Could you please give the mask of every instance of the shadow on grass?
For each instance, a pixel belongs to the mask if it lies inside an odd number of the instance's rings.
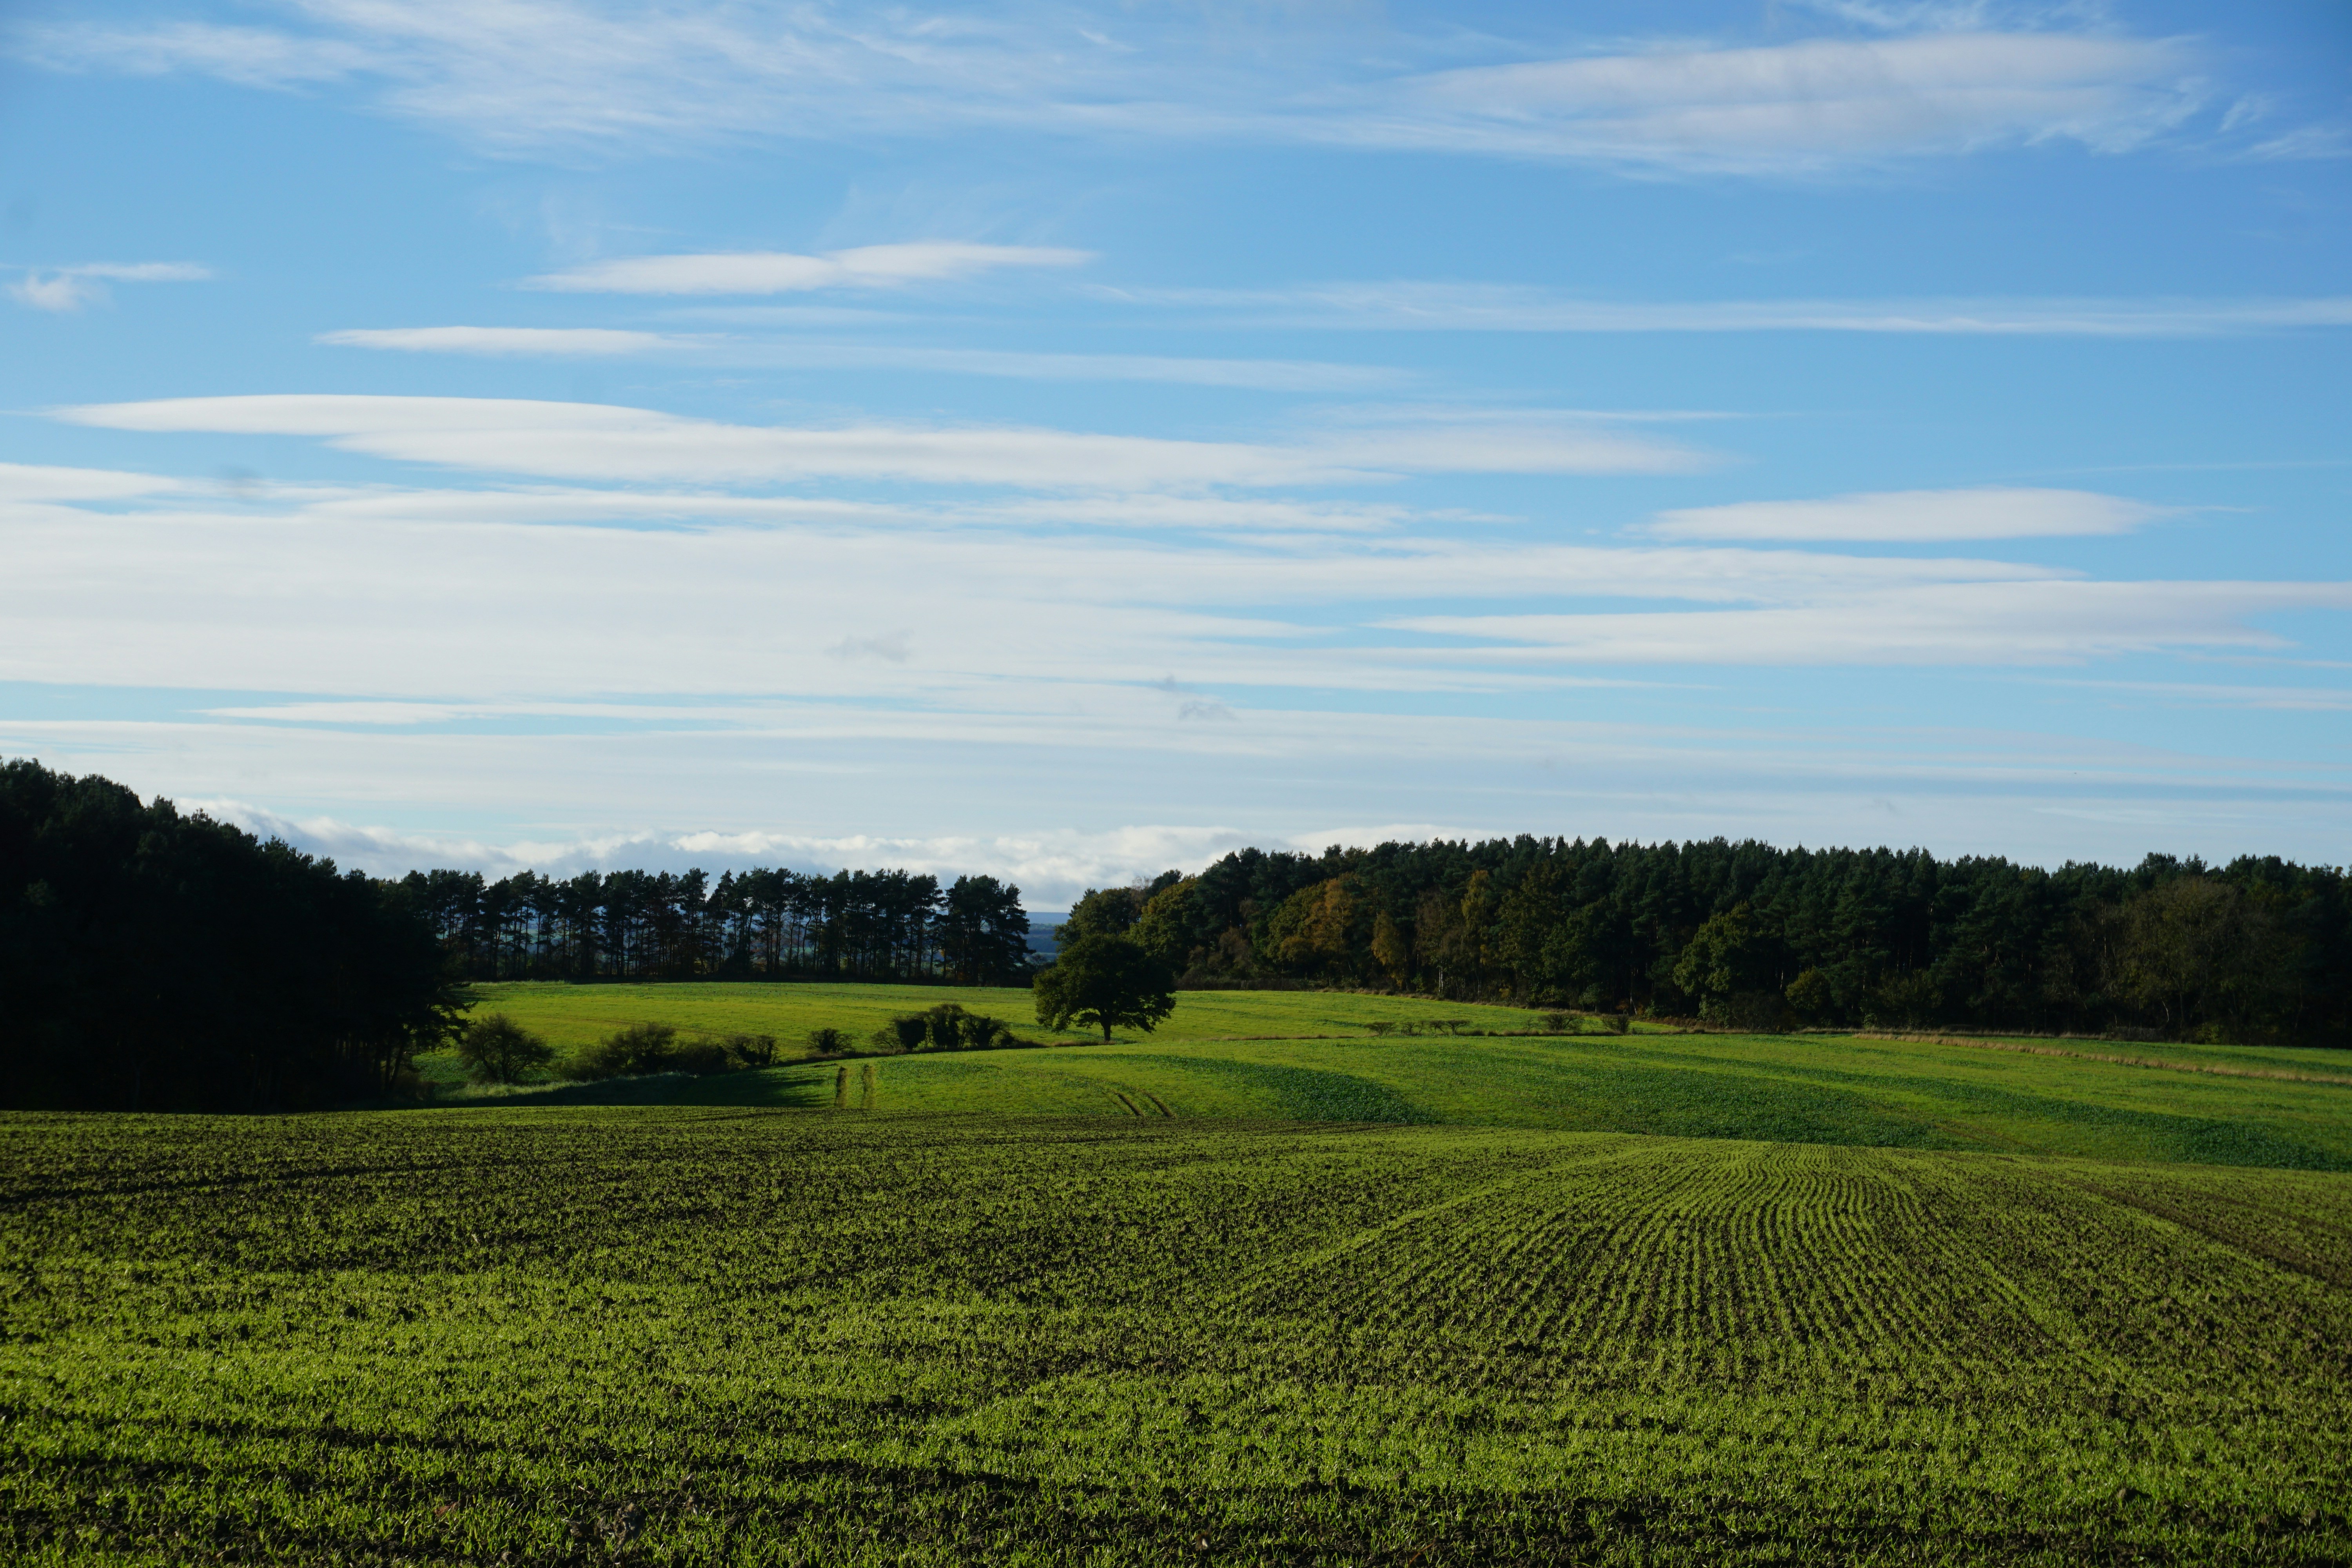
[[[588,1081],[516,1086],[486,1091],[478,1088],[431,1103],[442,1108],[505,1108],[552,1106],[740,1105],[809,1109],[831,1104],[836,1066],[829,1062],[793,1067],[747,1070],[703,1076],[671,1071]]]
[[[441,1108],[499,1108],[554,1105],[649,1105],[673,1103],[679,1093],[698,1081],[694,1075],[677,1071],[577,1082],[517,1086],[486,1091],[476,1088],[430,1103]]]

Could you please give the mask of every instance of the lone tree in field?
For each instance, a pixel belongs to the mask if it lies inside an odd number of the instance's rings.
[[[457,1054],[478,1082],[514,1083],[531,1071],[546,1068],[555,1055],[547,1042],[502,1014],[494,1013],[468,1022],[458,1040]]]
[[[1084,936],[1062,950],[1056,963],[1037,974],[1033,984],[1039,1024],[1050,1028],[1099,1026],[1108,1043],[1115,1026],[1150,1031],[1172,1011],[1174,973],[1168,964],[1131,940],[1119,935],[1099,934]]]

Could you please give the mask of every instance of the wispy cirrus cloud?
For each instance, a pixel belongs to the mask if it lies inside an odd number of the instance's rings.
[[[1106,300],[1203,313],[1235,324],[1365,330],[1591,333],[1848,332],[1906,335],[2132,338],[2208,337],[2352,326],[2352,295],[2304,298],[2178,299],[1784,300],[1649,301],[1592,299],[1559,290],[1517,285],[1397,280],[1248,289],[1099,288],[1094,291]]]
[[[37,465],[0,463],[0,502],[107,500],[150,495],[187,489],[186,481],[172,477],[136,472]]]
[[[821,871],[887,866],[950,877],[961,874],[990,874],[1021,888],[1033,911],[1066,906],[1088,886],[1117,885],[1176,866],[1194,868],[1245,844],[1285,844],[1286,839],[1213,826],[1139,825],[1096,830],[1065,829],[1026,834],[909,836],[799,834],[766,829],[602,833],[568,837],[497,838],[418,832],[354,823],[331,816],[291,816],[230,796],[188,799],[180,804],[266,837],[277,837],[349,868],[393,877],[420,867],[461,867],[502,875],[525,870],[562,876],[593,868],[775,866]],[[1332,840],[1330,835],[1307,835],[1294,847],[1318,849]]]
[[[2121,533],[2165,513],[2163,509],[2117,497],[2079,490],[1981,486],[1958,489],[1866,493],[1813,500],[1759,501],[1665,510],[1656,515],[1645,531],[1657,538],[1680,540],[1819,541],[1896,542],[1989,540]]]
[[[1404,524],[1375,539],[1294,529],[1146,540],[1101,532],[1037,533],[1014,516],[986,531],[809,506],[668,530],[616,529],[500,510],[501,493],[457,489],[436,505],[353,511],[329,496],[210,506],[195,496],[140,508],[0,507],[11,542],[11,571],[0,584],[0,679],[275,690],[296,670],[308,689],[428,704],[464,690],[479,701],[590,701],[620,693],[703,693],[923,705],[932,713],[1020,715],[1050,731],[1070,688],[1129,681],[1182,722],[1180,700],[1223,705],[1234,744],[1256,744],[1240,691],[1288,688],[1370,692],[1503,691],[1579,680],[1577,667],[2069,663],[2147,651],[2277,649],[2284,640],[2263,623],[2279,613],[2352,610],[2352,584],[2094,580],[2050,567],[1979,559],[1925,559],[1718,546],[1614,546],[1448,537]],[[614,496],[610,504],[676,513],[678,498]],[[410,725],[448,716],[401,710],[385,715]],[[1006,633],[1051,626],[1051,638]]]
[[[492,490],[376,486],[285,499],[309,519],[333,522],[558,524],[633,528],[736,527],[812,524],[873,529],[979,528],[1233,533],[1268,536],[1335,533],[1387,534],[1423,520],[1412,508],[1354,501],[1203,494],[1145,493],[887,503],[822,497],[622,488],[517,487]],[[137,484],[148,476],[126,475],[121,489],[69,492],[75,497],[139,495],[177,487],[177,480]],[[0,470],[0,500],[11,496],[7,474]]]
[[[2061,664],[2161,651],[2275,649],[2288,646],[2285,638],[2250,622],[2250,617],[2307,610],[2352,610],[2352,583],[2045,581],[1904,584],[1864,595],[1823,594],[1814,603],[1755,608],[1622,614],[1409,616],[1386,623],[1396,629],[1478,640],[1454,656],[1487,664],[1543,664],[2019,665]]]
[[[345,329],[318,334],[314,341],[330,345],[388,351],[503,357],[584,357],[658,356],[734,366],[903,370],[1036,380],[1127,381],[1307,392],[1365,391],[1399,385],[1413,378],[1391,367],[1275,359],[1224,359],[1167,355],[1099,354],[965,349],[929,345],[848,342],[803,338],[769,338],[607,329],[454,325],[382,329]]]
[[[826,428],[741,426],[615,405],[454,397],[269,395],[89,405],[58,412],[68,422],[130,431],[310,436],[371,456],[493,471],[592,480],[683,479],[714,483],[772,482],[821,477],[1073,489],[1146,490],[1360,482],[1405,472],[1617,473],[1673,472],[1704,465],[1703,455],[1647,435],[1573,419],[1541,423],[1523,416],[1475,426],[1346,430],[1286,444],[1168,439],[1026,427],[935,427],[869,425]]]
[[[446,326],[380,329],[343,329],[318,334],[313,341],[328,345],[406,352],[498,356],[605,357],[694,349],[695,340],[670,334],[637,331],[583,327],[556,328],[452,325]]]
[[[1324,119],[1312,133],[1335,141],[1736,173],[1784,173],[1892,157],[1961,153],[1990,146],[2070,139],[2101,152],[2125,152],[2178,126],[2200,108],[2207,93],[2189,47],[2174,41],[2047,32],[1940,32],[1900,38],[1822,38],[1760,47],[1662,48],[1647,52],[1462,68],[1385,83],[1355,95],[1363,112]]]
[[[21,278],[6,286],[12,298],[31,308],[55,312],[68,312],[108,299],[108,282],[202,281],[214,276],[209,268],[196,264],[171,262],[125,263],[97,262],[47,268],[26,268]]]
[[[1064,247],[1005,246],[947,241],[921,241],[862,247],[814,255],[782,252],[740,252],[644,256],[604,260],[528,279],[526,287],[560,291],[653,295],[764,295],[841,288],[873,289],[898,288],[919,282],[950,280],[1008,268],[1073,268],[1095,259],[1091,252]]]
[[[982,496],[888,504],[829,497],[575,488],[239,487],[125,471],[1,468],[0,679],[181,692],[169,716],[121,717],[120,705],[0,713],[0,742],[176,795],[242,801],[240,779],[278,780],[277,805],[236,818],[375,870],[417,864],[822,863],[831,843],[852,863],[918,863],[1011,875],[1035,892],[1134,868],[1087,834],[853,838],[826,825],[903,820],[937,797],[937,760],[982,798],[972,819],[1065,822],[1276,822],[1249,841],[1330,840],[1263,807],[1314,779],[1312,822],[1397,820],[1376,807],[1404,795],[1507,830],[1568,812],[1579,827],[1683,836],[1713,826],[1850,838],[1861,806],[1897,799],[1947,833],[1969,819],[2014,853],[2035,811],[2163,798],[2220,834],[2319,832],[2343,810],[2342,769],[2228,763],[2112,743],[1851,724],[1820,729],[1662,721],[1624,686],[1723,686],[1758,667],[2036,668],[2156,653],[2276,652],[2282,617],[2352,611],[2352,584],[2101,580],[2042,564],[1686,542],[1565,544],[1524,526],[1478,538],[1402,510],[1259,495]],[[2141,684],[2116,700],[2333,712],[2340,694],[2175,691]],[[1505,718],[1430,710],[1433,697],[1542,693],[1542,708]],[[415,832],[416,813],[463,824],[492,799],[509,827]],[[1149,779],[1165,810],[1103,791],[1106,774]],[[1135,857],[1183,865],[1170,841],[1139,829]],[[2073,817],[2048,833],[2058,856],[2091,852]],[[679,778],[716,781],[682,799]]]
[[[2303,712],[2352,712],[2352,689],[2302,686],[2254,686],[2205,682],[2111,681],[2074,680],[2064,683],[2085,689],[2105,689],[2135,697],[2149,698],[2181,706],[2214,706]]]
[[[1219,48],[1189,19],[1126,10],[1094,17],[1021,5],[930,12],[814,4],[767,10],[702,0],[646,12],[572,0],[460,5],[443,0],[307,0],[276,25],[80,21],[18,27],[14,52],[55,68],[197,72],[261,88],[367,81],[388,108],[506,152],[659,146],[749,137],[905,138],[976,126],[1023,127],[1077,135],[1305,142],[1582,162],[1642,172],[1786,174],[2062,140],[2115,153],[2179,132],[2208,102],[2208,66],[2193,43],[2082,29],[1998,26],[1980,13],[1936,10],[1870,24],[1905,36],[1607,45],[1530,60],[1530,45],[1496,39],[1496,64],[1415,69],[1457,55],[1462,40],[1390,32],[1376,51],[1293,35],[1265,52]]]

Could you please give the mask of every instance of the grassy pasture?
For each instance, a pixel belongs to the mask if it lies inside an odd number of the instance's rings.
[[[814,1027],[838,1026],[861,1040],[890,1017],[950,1001],[1010,1023],[1024,1037],[1076,1043],[1101,1039],[1098,1031],[1044,1029],[1035,1023],[1033,994],[1026,988],[910,986],[811,983],[572,984],[520,982],[478,984],[468,988],[477,1013],[502,1011],[566,1051],[578,1049],[624,1027],[644,1022],[667,1023],[688,1034],[770,1033],[788,1050],[797,1050]],[[1517,1030],[1535,1027],[1538,1016],[1519,1008],[1320,992],[1183,992],[1174,1015],[1148,1037],[1159,1041],[1261,1037],[1363,1036],[1370,1020],[1467,1019],[1471,1028]]]
[[[2115,1054],[2209,1066],[2352,1077],[2352,1056],[2309,1050],[2077,1041],[2027,1041],[2084,1057],[2026,1055],[1926,1040],[1663,1035],[1520,1037],[1369,1035],[1369,1023],[1463,1019],[1471,1029],[1526,1030],[1538,1016],[1521,1009],[1331,993],[1186,992],[1160,1030],[1103,1047],[1097,1037],[1037,1030],[1024,990],[808,984],[581,985],[518,984],[475,987],[478,1011],[502,1010],[570,1050],[635,1022],[667,1022],[688,1033],[772,1033],[790,1049],[813,1027],[829,1024],[861,1037],[892,1015],[953,999],[1077,1048],[914,1056],[854,1064],[793,1063],[761,1073],[557,1090],[554,1100],[1049,1116],[1242,1117],[1538,1128],[1887,1146],[2061,1153],[2095,1157],[2352,1171],[2352,1085],[2177,1071],[2093,1059]],[[455,1083],[455,1060],[427,1064]]]
[[[1301,993],[1186,993],[1162,1032],[1114,1044],[806,1063],[704,1079],[668,1079],[555,1091],[554,1098],[831,1110],[1179,1119],[1222,1117],[1514,1127],[1931,1149],[1967,1149],[2220,1164],[2352,1171],[2352,1085],[2224,1076],[1915,1041],[1817,1036],[1370,1037],[1360,1031],[1369,1016],[1472,1016],[1439,1004]],[[697,1006],[739,1007],[727,994],[703,1001],[700,987],[625,987],[646,994],[622,1003],[691,1029]],[[1234,1041],[1234,1021],[1318,1033],[1353,1015],[1353,1037]],[[770,1006],[837,1007],[831,996],[793,999],[793,986],[727,988],[728,992],[786,992]],[[526,1002],[550,990],[594,997],[611,987],[530,987]],[[2225,1062],[2224,1047],[2201,1047],[2193,1060]],[[518,1005],[507,1009],[539,1028],[544,1016]],[[877,1019],[908,1004],[869,1000]],[[1526,1013],[1484,1009],[1524,1028]],[[880,988],[811,987],[828,994]],[[909,989],[919,1003],[941,993]]]
[[[0,1118],[0,1551],[16,1563],[2344,1563],[2352,1541],[2352,1175],[1442,1125],[1344,1127],[1124,1116],[1052,1120],[633,1108],[456,1110],[268,1119]]]

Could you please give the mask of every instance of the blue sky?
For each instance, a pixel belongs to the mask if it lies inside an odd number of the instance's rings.
[[[890,863],[1014,876],[1038,902],[1235,847],[1501,833],[1911,845],[2039,861],[2260,852],[2341,864],[2352,822],[2352,14],[2335,5],[1003,5],[972,9],[263,0],[216,7],[23,4],[0,12],[0,750],[173,795],[365,868]]]

